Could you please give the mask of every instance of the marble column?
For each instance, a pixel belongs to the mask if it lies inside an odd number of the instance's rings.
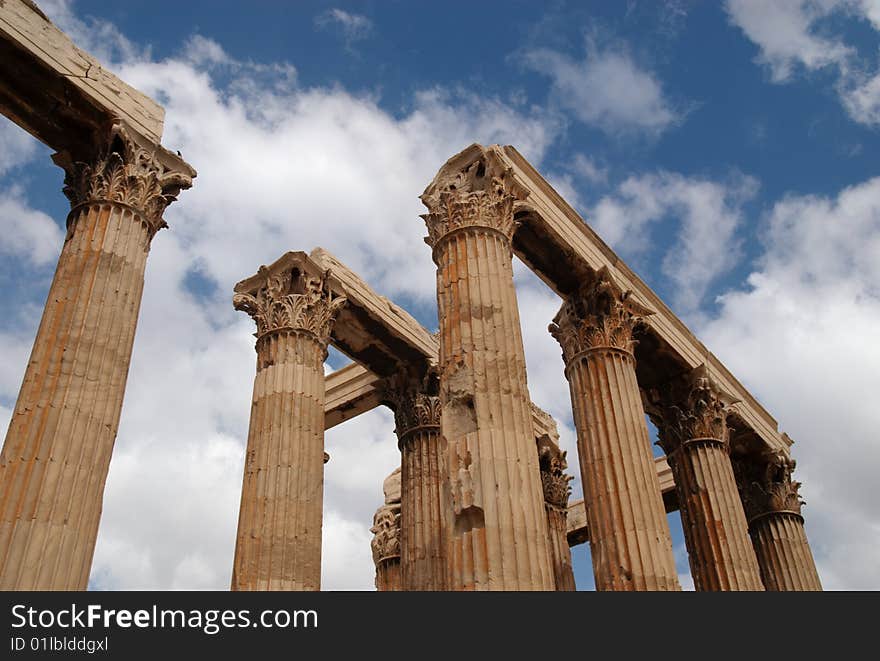
[[[261,267],[259,273],[235,286],[234,308],[247,312],[256,322],[257,373],[255,377],[231,589],[235,590],[320,590],[324,451],[324,362],[331,330],[336,316],[346,300],[331,293],[326,274],[305,267],[303,253],[289,253],[269,267]]]
[[[666,453],[674,478],[685,540],[695,589],[699,591],[763,590],[757,561],[749,538],[746,520],[731,464],[727,420],[729,406],[735,403],[732,397],[720,390],[710,378],[706,367],[702,365],[649,394],[652,419],[658,427],[660,445]]]
[[[437,375],[432,373],[421,379],[402,372],[391,379],[387,392],[395,410],[396,432],[401,452],[401,524],[400,547],[401,583],[403,590],[428,591],[444,590],[446,586],[446,530],[449,506],[448,474],[445,442],[440,431],[441,413]]]
[[[371,545],[374,563],[376,568],[375,584],[378,591],[402,591],[401,542],[402,509],[401,498],[402,493],[401,476],[401,468],[397,468],[384,482],[383,489],[385,500],[375,513],[371,531],[374,535]]]
[[[53,158],[66,172],[64,191],[71,204],[65,240],[0,457],[0,590],[84,590],[87,586],[102,509],[103,492],[120,417],[144,283],[144,272],[152,238],[165,224],[162,214],[180,191],[190,187],[196,171],[159,146],[148,144],[120,122],[95,138],[95,149],[89,153],[58,153]]]
[[[783,451],[769,451],[758,457],[745,457],[737,460],[736,467],[751,537],[764,586],[767,591],[821,591],[822,587],[813,556],[806,536],[801,508],[804,504],[798,493],[800,483],[791,479],[796,463]]]
[[[550,327],[550,332],[561,344],[572,402],[590,537],[592,560],[597,590],[680,590],[670,536],[636,376],[633,332],[644,316],[651,313],[616,285],[604,267],[566,300]]]
[[[571,553],[567,538],[567,517],[568,503],[571,490],[569,484],[573,477],[565,473],[567,466],[566,453],[560,450],[555,442],[545,435],[537,439],[537,445],[548,527],[551,545],[551,555],[554,573],[556,591],[572,591],[576,589],[572,566]]]
[[[447,441],[452,513],[448,542],[449,589],[456,590],[553,590],[554,582],[538,460],[535,450],[521,330],[512,267],[513,204],[526,196],[493,148],[488,148],[465,166],[449,161],[420,198],[430,211],[424,216],[436,266],[440,340],[439,359],[442,432]]]

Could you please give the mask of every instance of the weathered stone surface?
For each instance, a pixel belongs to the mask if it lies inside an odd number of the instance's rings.
[[[649,312],[615,284],[606,268],[584,282],[579,292],[564,303],[549,330],[561,344],[571,394],[590,537],[591,553],[597,590],[680,590],[674,563],[671,541],[635,373],[633,330]]]
[[[402,481],[401,468],[396,468],[383,482],[384,502],[375,513],[371,531],[374,535],[371,545],[376,572],[375,584],[378,591],[402,591],[401,554],[401,511]]]
[[[580,499],[570,503],[568,507],[567,522],[567,535],[569,546],[575,546],[589,541],[589,533],[584,500]],[[677,498],[675,494],[675,485],[670,467],[665,456],[653,458],[667,513],[678,510]]]
[[[65,190],[73,206],[67,221],[67,235],[0,458],[0,589],[86,589],[102,507],[103,491],[119,421],[144,282],[146,260],[153,235],[164,224],[161,214],[181,189],[190,187],[193,170],[169,171],[153,151],[143,147],[122,124],[109,127],[101,142],[85,153],[64,155],[56,160],[66,168]]]
[[[513,282],[510,236],[513,230],[512,205],[522,192],[512,184],[505,168],[491,154],[461,169],[445,165],[421,197],[430,212],[424,216],[437,270],[440,341],[439,360],[443,434],[447,441],[453,523],[449,531],[449,588],[456,590],[550,590],[555,588],[533,430],[518,309]]]
[[[536,439],[547,520],[551,546],[551,558],[553,566],[556,591],[575,591],[575,584],[570,550],[567,538],[567,520],[569,495],[571,490],[569,484],[573,477],[565,473],[567,466],[566,453],[560,450],[557,441],[548,434],[544,434]]]
[[[381,405],[384,392],[384,379],[356,363],[352,363],[326,375],[325,384],[325,430],[330,429],[341,423],[367,412]]]
[[[746,521],[731,465],[727,416],[734,399],[719,389],[704,365],[690,371],[650,394],[649,414],[658,429],[659,443],[666,453],[676,483],[683,529],[695,588],[699,591],[742,590],[763,590],[756,558],[749,539]]]
[[[450,510],[446,443],[440,431],[441,412],[437,374],[432,372],[422,378],[402,371],[388,382],[387,398],[394,404],[396,431],[401,452],[401,585],[403,590],[442,590],[446,588],[446,544]]]
[[[741,457],[734,464],[749,525],[749,530],[765,588],[769,591],[820,591],[822,587],[804,528],[804,520],[801,514],[803,502],[798,493],[800,483],[791,479],[796,463],[784,451],[768,451],[756,457]]]
[[[672,358],[677,372],[707,363],[721,388],[740,401],[733,409],[736,424],[752,429],[768,448],[785,450],[788,446],[787,437],[779,432],[775,420],[748,391],[663,302],[602,240],[595,232],[514,147],[485,146],[474,144],[448,160],[446,168],[463,169],[491,155],[507,171],[512,186],[525,192],[513,204],[516,223],[513,239],[513,250],[546,284],[564,299],[577,291],[584,276],[605,268],[622,289],[632,291],[633,298],[654,311],[645,321],[645,331],[640,349],[652,348],[638,363],[640,377],[668,376],[666,359]]]
[[[92,143],[91,135],[111,121],[121,120],[152,144],[160,144],[163,129],[164,109],[150,98],[122,81],[105,69],[94,57],[78,48],[69,38],[46,18],[33,3],[26,0],[4,0],[0,5],[0,111],[50,147],[59,151],[71,149],[76,151]]]
[[[234,307],[248,313],[257,323],[257,373],[255,378],[232,580],[232,590],[316,590],[320,589],[324,446],[324,362],[333,324],[346,299],[332,293],[327,275],[303,253],[288,253],[268,267],[261,267],[259,273],[235,286]]]

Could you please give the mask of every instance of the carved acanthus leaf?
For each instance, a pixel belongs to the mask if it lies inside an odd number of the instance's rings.
[[[371,542],[371,546],[374,563],[378,565],[383,560],[400,556],[400,532],[401,510],[400,503],[381,506],[374,515],[373,524],[370,530],[374,536]]]
[[[371,545],[374,561],[377,565],[383,560],[400,556],[401,493],[401,470],[398,466],[385,480],[383,484],[383,490],[385,501],[378,509],[374,516],[373,525],[370,530],[374,535]]]
[[[545,503],[566,511],[571,490],[569,483],[574,477],[566,474],[567,465],[566,452],[561,450],[548,436],[537,439],[540,471]]]
[[[430,372],[424,377],[420,378],[403,371],[387,379],[384,396],[393,404],[395,416],[396,434],[402,443],[408,434],[416,429],[427,428],[439,428],[441,423],[441,408],[438,390],[439,385],[436,373]]]
[[[328,284],[328,272],[317,277],[295,270],[272,274],[262,266],[258,274],[265,276],[262,286],[255,291],[236,293],[233,298],[234,307],[249,314],[257,324],[257,339],[269,333],[287,330],[305,331],[312,334],[323,346],[327,345],[335,318],[346,303],[346,297],[334,294]]]
[[[175,201],[180,191],[192,187],[193,170],[169,169],[157,159],[157,148],[146,148],[139,143],[123,124],[114,124],[102,142],[104,146],[95,153],[79,160],[82,156],[63,153],[55,155],[55,162],[66,170],[63,191],[73,206],[89,203],[114,202],[124,204],[141,213],[150,237],[160,229],[167,226],[162,216],[168,205]]]
[[[478,158],[460,169],[449,172],[441,171],[420,199],[430,212],[423,215],[428,231],[427,243],[434,248],[450,232],[465,227],[489,227],[511,239],[515,230],[514,203],[525,199],[529,193],[515,179],[511,168],[504,163],[496,148],[490,148],[483,151]]]
[[[800,515],[804,503],[799,494],[800,483],[791,478],[797,463],[781,450],[766,452],[757,459],[744,458],[735,463],[737,477],[747,518],[750,520],[768,513],[779,512],[790,512]]]
[[[574,294],[565,301],[548,329],[561,346],[566,364],[585,350],[600,347],[610,347],[632,352],[637,341],[633,339],[634,330],[644,322],[644,317],[654,313],[633,299],[632,291],[625,291],[616,284],[607,267],[603,267]]]
[[[716,439],[727,445],[729,438],[729,430],[727,426],[727,418],[730,408],[737,400],[719,388],[711,378],[707,366],[703,364],[695,368],[685,375],[658,389],[654,389],[648,393],[648,411],[658,429],[658,442],[670,458],[686,441],[696,439]]]

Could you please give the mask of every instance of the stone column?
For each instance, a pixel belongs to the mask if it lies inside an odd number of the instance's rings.
[[[572,591],[576,589],[572,566],[571,553],[567,538],[567,513],[569,496],[571,490],[569,484],[573,477],[564,473],[567,466],[566,455],[550,437],[545,435],[537,439],[537,444],[546,513],[551,545],[551,556],[553,565],[556,591]]]
[[[566,300],[550,327],[550,332],[560,342],[571,395],[590,536],[591,552],[597,590],[680,590],[672,552],[671,539],[652,453],[635,370],[633,330],[649,312],[614,283],[607,269],[603,268]]]
[[[439,361],[442,432],[447,441],[453,517],[449,532],[449,588],[455,590],[553,590],[554,582],[542,489],[532,426],[523,345],[512,268],[513,203],[525,196],[492,147],[465,166],[457,168],[453,160],[443,168],[421,198],[431,213],[424,215],[436,265],[440,338]]]
[[[375,583],[377,591],[402,591],[401,554],[401,467],[387,477],[383,485],[385,501],[375,513],[371,531],[374,535],[371,545],[376,572]]]
[[[804,520],[801,514],[803,502],[797,494],[801,483],[791,480],[796,463],[782,451],[768,452],[756,459],[747,457],[737,461],[738,475],[751,536],[765,589],[769,591],[821,591],[822,587],[804,528]]]
[[[403,590],[434,591],[446,589],[446,541],[445,532],[448,514],[448,473],[445,442],[440,432],[441,414],[437,375],[430,374],[422,380],[403,373],[394,377],[389,385],[388,396],[394,405],[396,429],[401,455],[401,523],[400,546],[401,581]]]
[[[675,380],[662,389],[651,393],[651,414],[659,432],[659,443],[666,453],[674,478],[684,534],[694,584],[697,591],[763,590],[756,557],[749,539],[746,520],[736,484],[729,454],[728,407],[735,402],[732,397],[722,391],[710,380],[707,368],[703,365]]]
[[[345,299],[331,294],[325,273],[303,270],[301,253],[289,253],[267,268],[262,266],[257,275],[235,286],[234,308],[247,312],[257,323],[257,370],[255,378],[231,589],[235,590],[320,590],[324,447],[324,364],[332,324]]]
[[[152,238],[165,223],[161,215],[182,189],[190,188],[195,171],[159,146],[145,146],[138,136],[119,123],[97,138],[94,153],[57,154],[52,158],[66,171],[64,192],[71,202],[67,233],[0,458],[0,590],[85,590],[88,580],[102,508],[103,492],[119,422],[143,289],[145,265]]]

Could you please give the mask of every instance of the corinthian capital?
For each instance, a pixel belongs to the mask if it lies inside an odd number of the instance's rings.
[[[256,275],[236,284],[233,302],[235,309],[247,312],[256,322],[258,340],[268,334],[283,331],[301,331],[312,335],[326,349],[335,319],[346,302],[346,298],[333,292],[329,271],[323,271],[304,254],[290,252],[268,267],[262,265]]]
[[[741,491],[744,508],[749,521],[769,513],[788,512],[800,516],[803,502],[799,494],[800,483],[791,478],[797,463],[781,450],[766,451],[756,459],[747,457],[735,462],[736,474]]]
[[[394,407],[396,431],[400,444],[403,444],[410,433],[420,429],[430,428],[439,429],[441,422],[441,408],[439,394],[439,385],[437,373],[431,372],[421,378],[402,370],[387,380],[384,394]]]
[[[660,388],[651,390],[646,396],[646,408],[658,429],[659,443],[666,453],[670,456],[686,442],[696,439],[714,439],[727,446],[729,435],[727,420],[730,406],[739,401],[720,389],[710,376],[705,363]]]
[[[546,435],[537,439],[540,471],[545,502],[554,507],[566,511],[571,490],[569,482],[575,478],[565,473],[567,467],[566,452],[563,451]]]
[[[370,530],[374,535],[371,545],[374,561],[377,565],[383,560],[400,556],[401,491],[401,485],[400,468],[396,468],[386,479],[383,485],[385,500],[384,504],[378,508],[374,516],[373,525]]]
[[[498,146],[484,148],[474,145],[447,162],[420,198],[430,212],[422,216],[426,223],[429,236],[424,240],[434,249],[450,232],[467,227],[480,227],[494,229],[511,240],[515,229],[514,203],[527,197],[528,193],[515,179],[511,168],[505,162]]]
[[[151,238],[160,229],[167,226],[162,216],[168,205],[175,201],[180,191],[191,187],[195,171],[181,159],[158,145],[151,145],[123,123],[119,122],[110,126],[105,134],[96,136],[94,152],[84,154],[58,153],[52,158],[65,172],[63,191],[73,207],[91,203],[115,203],[128,206],[139,214]]]
[[[549,331],[561,345],[566,365],[578,355],[590,349],[602,347],[618,348],[632,354],[636,342],[633,338],[633,330],[644,321],[644,317],[654,313],[634,300],[631,291],[625,291],[618,286],[611,276],[607,267],[603,267],[574,294],[565,301],[549,327]]]

